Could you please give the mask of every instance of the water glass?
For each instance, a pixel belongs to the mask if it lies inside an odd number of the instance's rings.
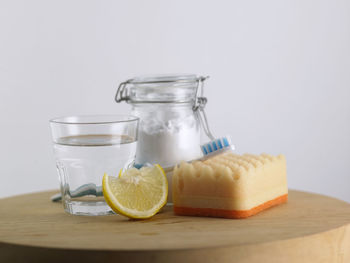
[[[116,176],[120,170],[133,166],[135,159],[137,142],[138,118],[133,116],[125,115],[92,115],[88,116],[73,116],[57,118],[50,120],[56,164],[60,181],[60,186],[63,205],[66,212],[76,215],[103,215],[113,213],[103,198],[102,187],[102,178],[105,173]]]

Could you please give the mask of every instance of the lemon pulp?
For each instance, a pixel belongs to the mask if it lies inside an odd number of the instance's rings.
[[[130,218],[139,218],[139,219],[152,217],[154,215],[166,204],[168,193],[168,184],[165,172],[160,165],[155,165],[151,167],[144,167],[140,169],[132,168],[125,171],[117,177],[108,176],[107,174],[104,175],[102,184],[104,197],[107,203],[116,213],[121,214]]]

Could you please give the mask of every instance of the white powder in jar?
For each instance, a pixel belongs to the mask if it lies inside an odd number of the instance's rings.
[[[157,163],[166,168],[173,166],[183,161],[189,161],[201,157],[199,128],[194,115],[183,118],[175,118],[165,121],[160,120],[154,116],[154,118],[145,119],[141,119],[139,128],[136,161],[137,164],[150,163]]]

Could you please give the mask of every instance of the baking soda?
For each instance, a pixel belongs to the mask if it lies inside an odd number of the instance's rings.
[[[181,118],[183,116],[174,116],[174,111],[160,116],[156,114],[153,118],[141,119],[138,136],[138,144],[136,158],[136,164],[153,163],[157,163],[164,167],[171,167],[183,161],[187,161],[199,158],[201,156],[200,143],[199,128],[195,117],[192,115]],[[168,119],[165,122],[164,119]]]

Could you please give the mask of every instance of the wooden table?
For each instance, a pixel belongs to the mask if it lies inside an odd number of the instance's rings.
[[[55,192],[44,192],[17,196],[0,200],[0,262],[97,262],[101,263],[116,262],[223,262],[253,263],[258,262],[274,263],[305,262],[319,263],[350,262],[350,204],[330,197],[298,191],[290,191],[288,203],[268,210],[250,218],[238,220],[214,218],[186,217],[174,215],[171,207],[167,207],[160,213],[148,220],[138,221],[130,220],[118,215],[92,217],[82,216],[73,216],[65,213],[60,203],[51,203],[49,197]]]

